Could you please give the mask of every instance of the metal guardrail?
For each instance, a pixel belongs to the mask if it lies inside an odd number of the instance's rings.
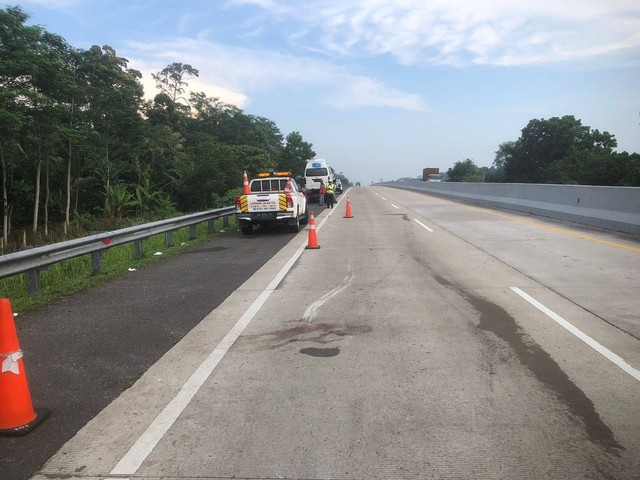
[[[142,255],[142,240],[158,234],[165,233],[165,243],[169,246],[173,246],[172,232],[185,227],[191,227],[191,235],[194,239],[196,225],[205,221],[209,222],[209,234],[214,232],[214,221],[219,218],[224,218],[225,226],[228,225],[228,217],[235,213],[235,206],[221,208],[144,224],[107,232],[103,232],[76,239],[17,252],[0,256],[0,279],[24,273],[27,279],[27,288],[29,295],[36,295],[40,292],[39,271],[53,264],[66,260],[84,255],[91,254],[94,273],[100,272],[102,268],[101,252],[111,247],[133,242],[134,253],[137,257]]]

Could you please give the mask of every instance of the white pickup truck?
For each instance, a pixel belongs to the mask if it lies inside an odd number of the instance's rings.
[[[291,232],[295,233],[300,231],[300,225],[308,223],[309,217],[306,197],[289,172],[274,172],[267,174],[260,174],[250,182],[249,189],[250,193],[238,195],[236,199],[236,217],[242,233],[246,235],[252,234],[254,225],[287,224]]]

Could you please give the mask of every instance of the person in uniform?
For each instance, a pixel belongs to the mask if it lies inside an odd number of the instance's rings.
[[[335,196],[334,198],[335,186],[333,182],[330,179],[326,188],[326,199],[327,207],[329,208],[333,208],[333,204],[335,203]]]

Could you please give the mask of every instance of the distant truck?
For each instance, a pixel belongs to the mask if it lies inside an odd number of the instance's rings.
[[[435,167],[427,167],[429,168],[424,168],[423,171],[422,180],[426,182],[441,182],[441,176],[439,172],[439,168]]]

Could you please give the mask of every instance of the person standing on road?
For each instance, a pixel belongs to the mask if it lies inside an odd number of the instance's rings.
[[[319,197],[318,205],[324,205],[325,201],[325,195],[327,192],[327,190],[323,180],[320,180]]]
[[[335,199],[334,195],[335,187],[332,181],[330,179],[329,182],[326,188],[326,199],[327,207],[329,208],[333,208],[333,204],[335,203]]]

